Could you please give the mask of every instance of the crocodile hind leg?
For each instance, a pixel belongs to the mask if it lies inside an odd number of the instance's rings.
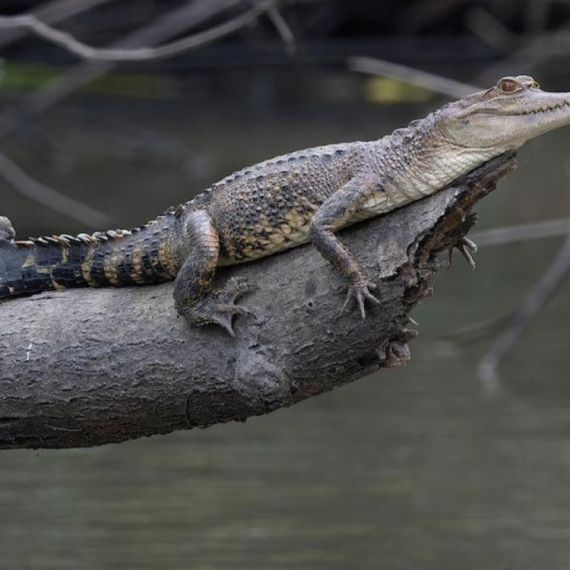
[[[188,246],[184,254],[185,259],[175,281],[174,290],[175,309],[192,325],[216,324],[224,328],[230,335],[234,336],[232,320],[234,314],[251,314],[247,309],[234,303],[249,290],[248,285],[235,279],[230,279],[224,288],[213,289],[212,282],[219,259],[219,236],[208,213],[204,211],[198,211],[191,214],[186,223],[187,242]]]

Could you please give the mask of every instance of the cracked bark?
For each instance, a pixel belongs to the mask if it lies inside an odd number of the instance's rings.
[[[343,240],[377,284],[380,307],[369,307],[367,321],[362,321],[357,310],[339,316],[345,290],[338,275],[313,247],[305,246],[252,263],[218,272],[220,281],[236,275],[259,287],[241,302],[255,310],[258,318],[239,317],[236,322],[236,340],[216,328],[190,328],[174,311],[171,284],[139,288],[79,290],[46,293],[0,304],[0,448],[64,448],[96,445],[234,420],[241,421],[300,401],[369,374],[379,368],[395,366],[411,358],[408,343],[415,335],[407,316],[418,301],[430,293],[429,281],[446,259],[439,254],[457,242],[475,222],[472,206],[495,187],[496,181],[514,167],[514,154],[500,156],[433,196],[341,232]]]

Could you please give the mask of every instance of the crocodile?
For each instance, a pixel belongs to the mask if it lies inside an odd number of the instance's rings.
[[[381,215],[444,189],[456,179],[502,153],[518,149],[527,140],[570,122],[570,93],[544,92],[531,76],[505,76],[492,87],[447,104],[427,116],[378,140],[326,145],[279,156],[231,174],[186,203],[136,229],[33,238],[18,242],[7,218],[0,218],[0,299],[65,288],[139,285],[174,280],[174,305],[191,325],[217,324],[233,335],[233,316],[251,314],[238,301],[251,287],[233,277],[222,287],[214,287],[212,281],[218,267],[249,262],[310,241],[343,277],[348,290],[343,309],[354,303],[365,319],[367,303],[379,303],[373,292],[376,287],[336,234],[339,229],[365,219]],[[475,245],[467,240],[456,244],[468,259]]]

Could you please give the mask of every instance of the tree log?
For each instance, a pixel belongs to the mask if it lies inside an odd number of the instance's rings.
[[[256,317],[236,317],[236,339],[216,327],[192,328],[175,313],[172,297],[172,284],[135,288],[81,289],[45,293],[0,303],[0,448],[64,448],[96,445],[246,418],[288,406],[371,373],[381,367],[397,366],[410,358],[408,343],[417,333],[410,329],[408,314],[417,302],[430,293],[429,281],[442,263],[437,255],[453,246],[476,222],[471,207],[496,186],[496,181],[514,167],[514,153],[498,157],[431,197],[343,231],[340,236],[378,286],[376,293],[382,305],[369,307],[365,322],[354,305],[347,314],[339,314],[346,290],[337,272],[309,245],[252,263],[219,271],[220,282],[235,274],[258,288],[240,301],[256,312]]]

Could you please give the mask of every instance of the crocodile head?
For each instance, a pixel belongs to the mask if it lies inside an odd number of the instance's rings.
[[[462,148],[495,149],[501,152],[516,149],[529,139],[551,130],[570,123],[570,93],[553,93],[542,91],[538,83],[530,76],[522,75],[515,77],[504,77],[498,81],[497,85],[487,90],[476,93],[448,105],[442,110],[440,127],[449,139]]]

